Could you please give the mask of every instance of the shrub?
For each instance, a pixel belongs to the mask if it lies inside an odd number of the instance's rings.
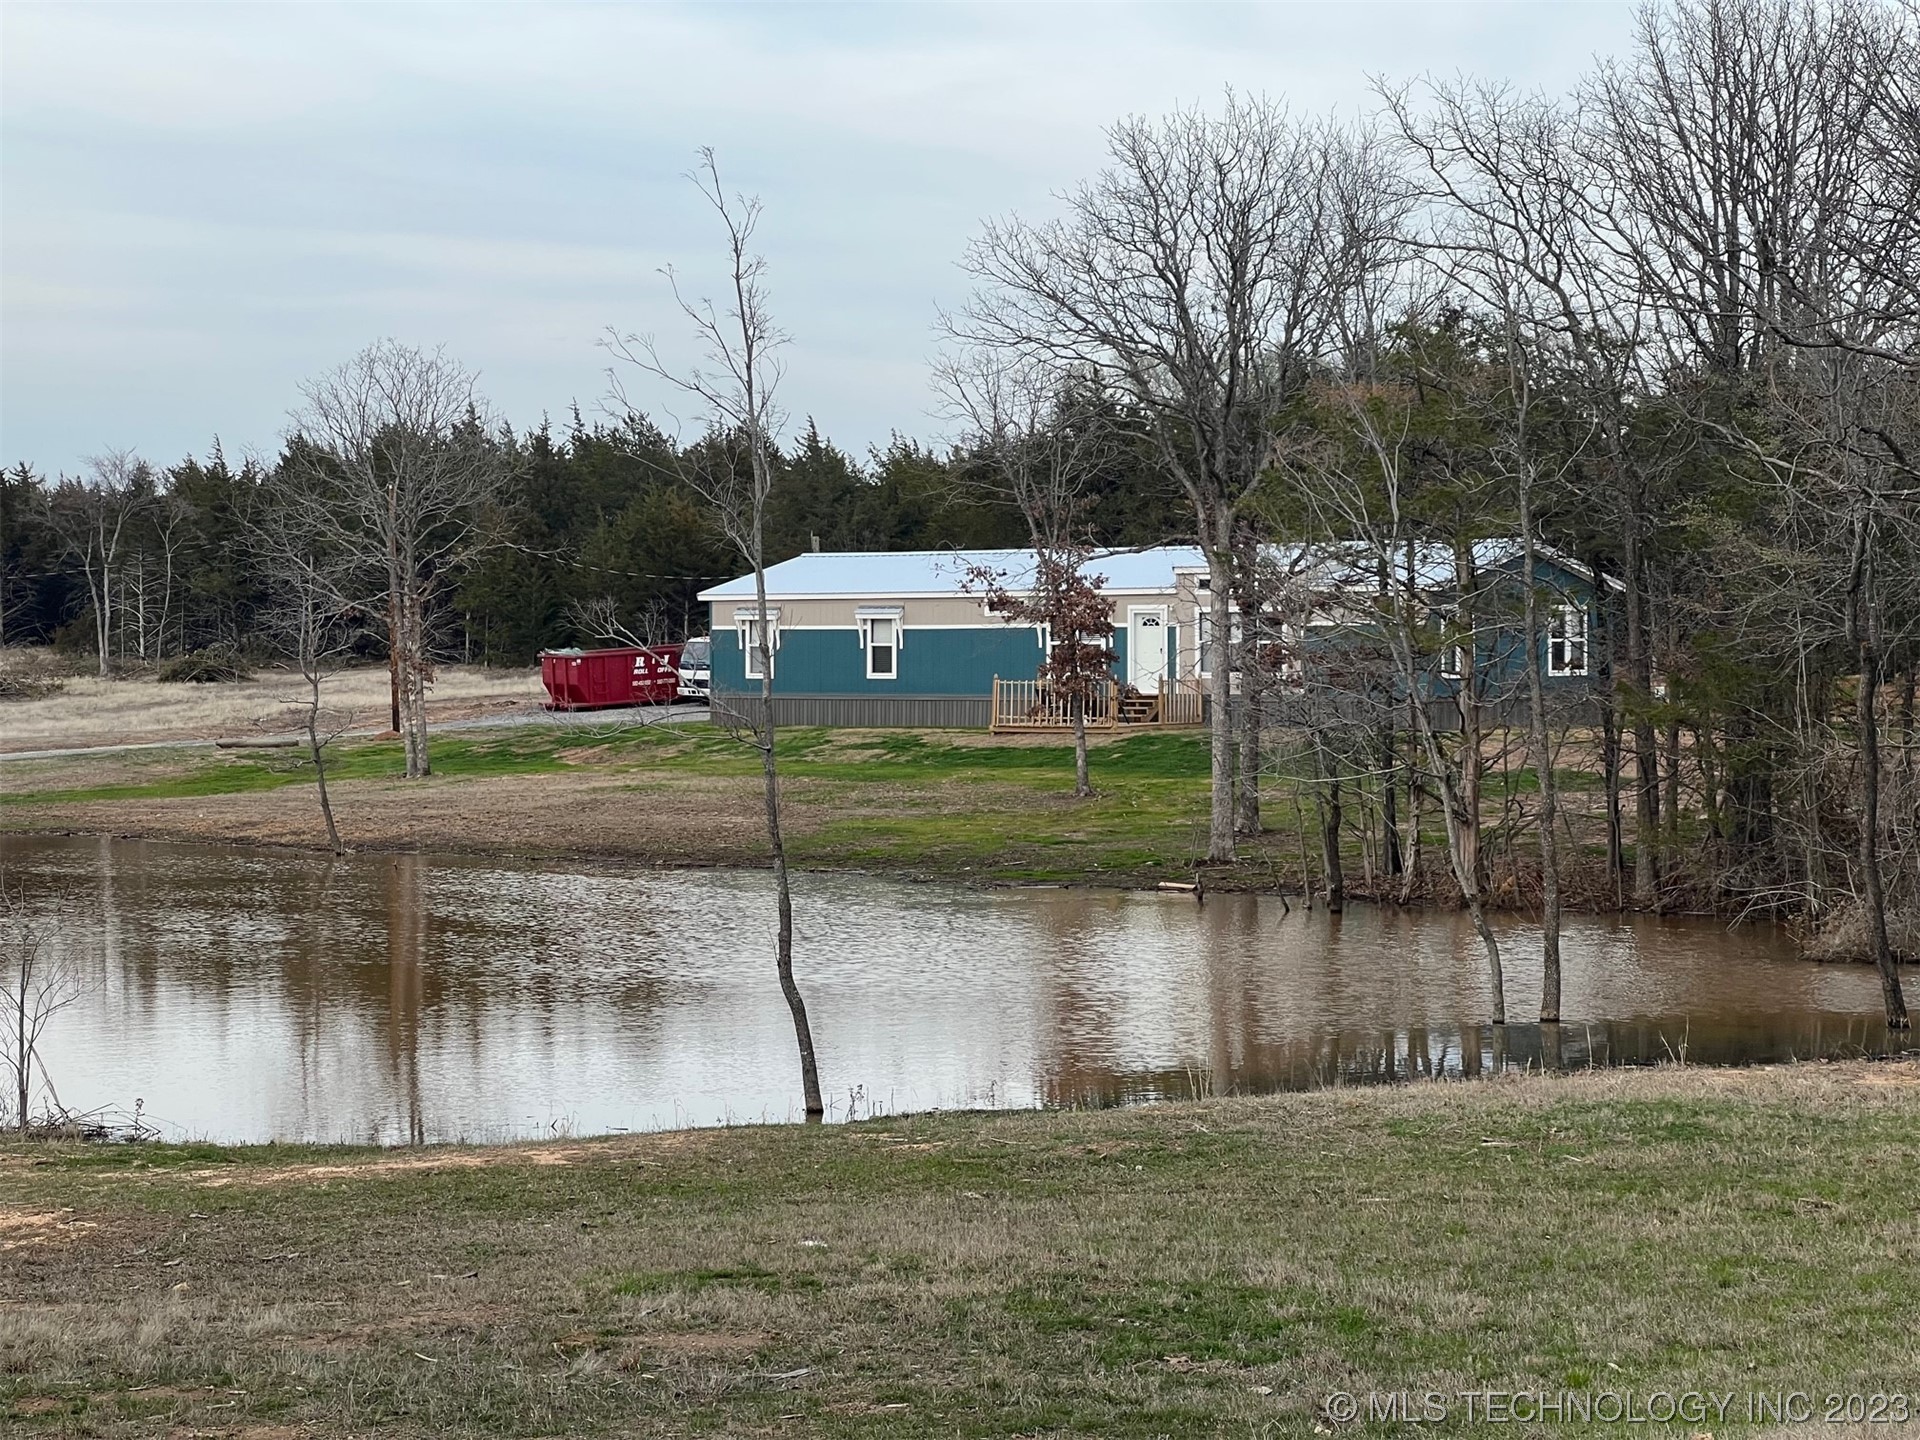
[[[161,663],[154,672],[155,680],[171,683],[216,683],[251,679],[252,672],[238,651],[230,645],[214,645],[178,656]]]

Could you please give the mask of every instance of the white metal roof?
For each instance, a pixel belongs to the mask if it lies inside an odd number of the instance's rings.
[[[966,593],[966,579],[975,567],[987,567],[1003,577],[1003,583],[1017,592],[1032,570],[1035,552],[1025,549],[884,552],[809,552],[768,567],[766,577],[768,601],[816,598],[875,599],[951,596]],[[1116,593],[1160,593],[1175,589],[1177,571],[1208,570],[1205,553],[1197,546],[1164,546],[1135,551],[1095,552],[1084,568],[1105,578],[1104,591]],[[1285,570],[1337,570],[1344,559],[1369,576],[1372,568],[1360,546],[1269,546],[1267,551]],[[1429,542],[1414,545],[1415,582],[1423,588],[1444,588],[1453,582],[1454,560],[1451,548]],[[1518,565],[1520,542],[1502,539],[1474,541],[1474,565],[1483,570]],[[752,600],[756,594],[751,573],[700,592],[702,601]],[[1543,545],[1538,554],[1591,581],[1587,567]],[[1620,586],[1608,576],[1611,589]]]
[[[1005,582],[1015,589],[1031,573],[1035,553],[1027,549],[887,552],[808,552],[767,568],[766,581],[768,599],[930,597],[962,594],[970,571],[981,565],[1005,576]],[[1198,547],[1168,546],[1139,551],[1095,553],[1085,567],[1088,573],[1105,577],[1104,590],[1115,592],[1170,592],[1175,586],[1175,568],[1206,567],[1205,555]],[[702,591],[698,598],[705,601],[752,599],[756,591],[750,574]]]

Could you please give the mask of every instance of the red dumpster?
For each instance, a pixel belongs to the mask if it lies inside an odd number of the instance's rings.
[[[639,651],[632,666],[633,704],[670,704],[677,698],[679,689],[678,665],[683,647],[680,643],[650,647]]]
[[[549,697],[544,707],[551,710],[584,710],[672,702],[678,689],[677,666],[681,645],[670,645],[646,648],[630,647],[592,650],[568,649],[541,652],[542,680]]]

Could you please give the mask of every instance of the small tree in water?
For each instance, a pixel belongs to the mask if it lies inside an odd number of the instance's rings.
[[[53,931],[29,912],[24,892],[0,872],[0,987],[5,988],[0,1003],[0,1060],[4,1061],[18,1132],[23,1138],[30,1134],[31,1075],[37,1067],[46,1081],[45,1065],[39,1045],[53,1016],[75,1002],[82,993],[81,975],[68,951],[48,944]]]
[[[774,435],[781,418],[773,398],[782,372],[771,354],[785,339],[771,317],[762,280],[764,260],[750,249],[761,208],[757,199],[729,198],[720,183],[713,151],[702,149],[700,169],[692,177],[718,215],[727,234],[728,293],[723,305],[687,299],[671,269],[666,272],[681,310],[704,346],[705,365],[683,371],[667,365],[648,337],[611,333],[606,344],[614,356],[685,392],[705,409],[709,434],[687,454],[682,475],[711,505],[718,523],[752,571],[755,583],[755,618],[747,644],[759,675],[759,695],[726,697],[738,712],[731,718],[761,757],[766,825],[777,895],[777,972],[796,1033],[807,1119],[820,1119],[824,1110],[809,1019],[793,970],[793,918],[776,761],[772,701],[775,646],[765,583],[765,512],[774,477]],[[618,399],[624,404],[617,376],[612,377]]]

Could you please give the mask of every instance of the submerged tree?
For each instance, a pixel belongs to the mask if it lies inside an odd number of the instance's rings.
[[[53,926],[31,914],[24,891],[0,872],[0,1057],[8,1068],[17,1129],[23,1138],[29,1134],[32,1076],[36,1068],[47,1081],[41,1043],[52,1017],[81,998],[82,976]]]
[[[677,388],[703,409],[708,434],[681,464],[685,481],[708,501],[720,526],[754,575],[755,605],[744,649],[760,682],[758,697],[727,697],[741,709],[734,718],[761,757],[765,819],[776,890],[777,914],[776,966],[797,1039],[806,1117],[820,1119],[825,1112],[809,1016],[794,974],[792,900],[782,821],[773,702],[776,647],[766,588],[766,517],[775,477],[775,437],[782,418],[774,400],[783,370],[773,354],[786,339],[771,316],[764,284],[765,260],[751,248],[761,209],[758,198],[729,197],[720,180],[713,150],[704,147],[693,179],[722,222],[727,244],[727,294],[721,302],[688,298],[671,268],[666,272],[678,306],[701,343],[705,362],[683,370],[664,361],[651,337],[613,332],[606,342],[615,358]],[[610,376],[618,395],[622,387],[617,372]]]

